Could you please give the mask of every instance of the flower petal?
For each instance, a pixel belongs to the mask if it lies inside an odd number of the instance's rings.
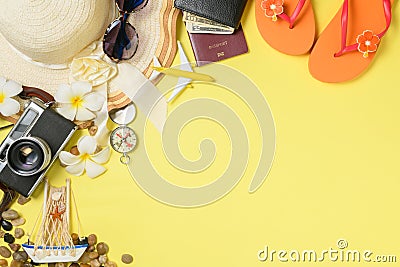
[[[378,36],[376,35],[374,35],[371,40],[371,43],[376,45],[377,44],[381,41],[380,40]]]
[[[270,7],[269,6],[268,1],[263,1],[261,4],[262,9],[266,9]]]
[[[360,43],[364,43],[368,40],[364,37],[366,36],[360,35],[359,34],[356,40],[357,43],[362,44]]]
[[[99,164],[103,164],[107,162],[109,160],[111,152],[108,146],[101,151],[91,156],[91,159],[95,162]]]
[[[89,110],[94,111],[99,111],[102,107],[105,101],[105,98],[99,93],[93,92],[88,94],[83,97],[83,106]]]
[[[62,103],[71,103],[71,100],[73,97],[72,89],[69,86],[65,84],[61,84],[58,89],[54,97],[57,102]]]
[[[82,136],[84,137],[80,138],[77,144],[78,151],[82,154],[86,153],[90,155],[94,154],[95,151],[97,147],[97,144],[94,138],[90,136]]]
[[[377,45],[375,44],[370,44],[372,45],[368,46],[368,52],[376,52],[377,48]]]
[[[366,52],[367,52],[368,48],[365,44],[366,43],[360,43],[358,47],[358,50],[363,53]]]
[[[58,112],[59,113],[66,118],[72,121],[75,117],[77,112],[77,108],[75,107],[71,104],[65,104],[65,102],[62,106],[56,109]]]
[[[95,114],[84,107],[78,107],[77,109],[76,116],[76,120],[81,121],[85,121],[90,120],[95,118],[96,116]]]
[[[104,173],[107,169],[101,165],[98,164],[90,160],[86,160],[86,168],[85,166],[87,176],[91,178],[94,178]]]
[[[278,6],[282,6],[284,3],[284,1],[282,0],[275,0],[275,5]]]
[[[4,85],[3,88],[3,92],[6,97],[12,97],[18,95],[21,91],[22,93],[22,85],[12,80],[8,80]]]
[[[281,6],[277,6],[274,11],[276,15],[279,15],[283,13],[283,7]]]
[[[78,176],[82,175],[84,171],[85,167],[85,161],[82,161],[74,165],[67,166],[66,169],[67,172],[73,175]]]
[[[71,165],[75,165],[79,163],[79,162],[83,160],[78,156],[74,155],[69,152],[63,151],[61,151],[59,155],[59,158],[62,164],[69,166]]]
[[[0,104],[0,113],[5,116],[10,116],[15,114],[19,112],[20,108],[20,106],[19,102],[13,99],[9,98],[4,98],[3,102],[1,103]]]
[[[271,9],[267,9],[266,8],[265,13],[267,17],[271,17],[275,15],[274,11],[271,10]]]
[[[5,84],[6,83],[6,79],[5,78],[0,76],[0,90],[1,92],[2,88]]]
[[[92,91],[92,86],[90,83],[82,81],[76,81],[78,82],[73,82],[71,85],[72,92],[74,96],[83,96],[88,93]]]
[[[363,34],[364,36],[367,40],[371,40],[373,36],[373,32],[369,30],[366,30],[366,32],[365,30]]]

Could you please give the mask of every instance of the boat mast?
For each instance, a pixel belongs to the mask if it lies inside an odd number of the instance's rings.
[[[44,197],[43,204],[42,223],[46,221],[46,215],[47,211],[46,209],[47,205],[48,191],[48,181],[49,180],[45,179],[44,190]]]
[[[67,231],[71,230],[69,229],[70,227],[70,195],[71,191],[70,184],[70,178],[67,178],[66,181],[66,221],[68,229],[67,230]]]

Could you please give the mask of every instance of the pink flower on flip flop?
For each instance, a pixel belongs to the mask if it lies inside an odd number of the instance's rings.
[[[363,57],[366,58],[368,57],[368,53],[372,52],[376,52],[380,39],[377,35],[374,35],[372,31],[368,30],[367,30],[363,32],[363,34],[358,35],[357,40],[356,40],[358,44],[358,51],[362,53],[363,53]]]
[[[277,15],[279,15],[283,13],[283,5],[284,1],[282,0],[263,0],[261,4],[262,9],[265,10],[265,15],[268,17],[272,18],[272,21],[277,21]]]

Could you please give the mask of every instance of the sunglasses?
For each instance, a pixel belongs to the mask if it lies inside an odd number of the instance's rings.
[[[109,25],[104,36],[103,43],[103,50],[105,54],[113,60],[117,62],[121,60],[127,60],[133,57],[137,50],[139,41],[139,37],[137,33],[135,28],[127,21],[130,14],[140,10],[145,7],[149,0],[115,0],[116,5],[118,9],[120,16]]]

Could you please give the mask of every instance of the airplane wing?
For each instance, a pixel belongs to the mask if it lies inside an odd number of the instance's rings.
[[[179,77],[177,84],[167,102],[171,102],[177,95],[187,87],[187,85],[191,83],[192,79],[181,77]],[[192,66],[191,65],[182,47],[180,42],[178,41],[177,43],[180,56],[181,66],[180,64],[180,69],[186,71],[193,72]]]
[[[149,78],[150,81],[154,81],[160,74],[161,73],[155,70],[154,69],[150,77]],[[155,56],[154,55],[153,61],[153,65],[156,67],[162,67],[157,57]]]

